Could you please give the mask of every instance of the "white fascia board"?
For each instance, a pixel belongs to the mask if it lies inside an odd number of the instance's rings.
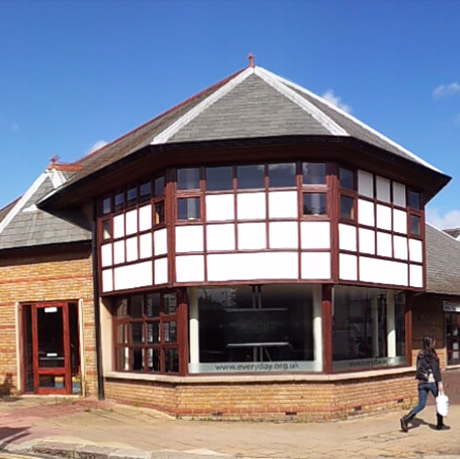
[[[414,161],[418,162],[427,167],[438,172],[443,173],[441,171],[402,146],[364,123],[347,112],[341,109],[335,105],[297,84],[284,78],[271,74],[285,84],[294,88],[317,100],[346,117],[382,140],[395,147],[407,155],[414,159]],[[271,72],[264,70],[268,73]]]
[[[152,139],[151,145],[164,144],[181,129],[198,116],[222,97],[228,93],[250,75],[254,73],[254,68],[248,66],[248,68],[217,90],[211,95],[207,97],[200,103],[181,117],[170,126]]]
[[[283,95],[296,104],[307,113],[319,122],[323,127],[329,131],[331,135],[338,136],[349,136],[346,130],[345,130],[318,108],[302,97],[298,95],[295,91],[288,86],[285,81],[276,75],[260,67],[256,67],[255,73],[267,83]]]
[[[47,177],[47,173],[45,172],[39,176],[31,186],[10,211],[0,224],[0,235],[3,231],[20,211],[22,210],[24,206],[35,192],[38,190]]]
[[[53,185],[53,188],[58,188],[66,182],[66,178],[62,172],[56,169],[50,169],[52,170],[48,170],[44,173],[47,173]]]

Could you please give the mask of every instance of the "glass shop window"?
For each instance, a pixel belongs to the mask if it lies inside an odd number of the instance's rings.
[[[212,167],[206,168],[206,190],[208,191],[233,190],[233,167],[229,166],[223,167]]]
[[[292,187],[296,185],[295,179],[296,179],[296,163],[285,163],[283,164],[269,164],[268,168],[269,182],[269,188],[286,187]]]
[[[260,189],[264,188],[264,173],[265,169],[264,165],[242,165],[237,167],[237,189]]]

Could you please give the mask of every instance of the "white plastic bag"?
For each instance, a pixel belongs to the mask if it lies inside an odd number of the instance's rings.
[[[448,416],[449,402],[448,396],[444,394],[441,390],[436,398],[436,407],[437,413],[444,417]]]

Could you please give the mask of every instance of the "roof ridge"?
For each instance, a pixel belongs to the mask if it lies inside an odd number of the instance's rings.
[[[100,148],[89,153],[72,163],[68,163],[71,164],[78,165],[98,154],[139,130],[178,109],[193,101],[214,88],[227,83],[230,80],[236,77],[241,73],[245,71],[248,67],[245,67],[235,72],[229,76],[206,88],[163,112],[133,129],[109,142]]]
[[[237,86],[249,76],[255,73],[255,67],[249,66],[229,80],[213,93],[200,102],[200,103],[188,111],[164,130],[155,136],[151,142],[152,145],[165,143],[182,128],[219,100]]]
[[[439,228],[428,222],[425,222],[426,225],[429,226],[443,235],[448,238],[449,238],[458,243],[460,243],[460,240],[451,235],[444,230]]]
[[[309,101],[301,97],[286,84],[286,81],[277,75],[261,67],[256,67],[255,73],[263,80],[272,87],[297,105],[304,111],[314,118],[317,121],[332,135],[337,136],[349,136],[349,133],[345,129],[340,126],[326,114]]]

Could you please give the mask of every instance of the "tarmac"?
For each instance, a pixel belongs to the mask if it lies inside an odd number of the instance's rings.
[[[92,399],[24,396],[17,398],[0,398],[0,451],[12,454],[29,454],[70,459],[311,459],[362,459],[405,458],[446,459],[460,458],[460,370],[451,373],[444,380],[447,395],[452,394],[449,412],[446,422],[448,429],[441,431],[435,429],[435,408],[432,402],[415,419],[408,433],[400,431],[399,419],[406,411],[396,411],[332,422],[260,422],[209,420],[179,420],[153,410]]]

